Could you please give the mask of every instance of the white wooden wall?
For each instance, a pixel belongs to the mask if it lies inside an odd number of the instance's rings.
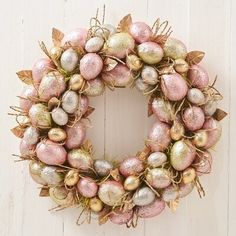
[[[44,235],[69,236],[77,235],[84,236],[117,236],[121,235],[152,236],[157,235],[176,236],[236,236],[236,191],[235,187],[236,171],[235,145],[236,117],[236,59],[236,1],[229,0],[102,0],[0,0],[0,51],[1,55],[0,66],[0,112],[0,179],[1,183],[0,198],[0,236],[40,236]],[[112,23],[117,24],[119,19],[128,13],[132,13],[134,20],[151,23],[158,17],[169,20],[174,30],[173,35],[187,43],[189,50],[202,50],[207,53],[203,63],[207,68],[211,77],[218,76],[217,86],[224,96],[224,101],[219,105],[231,114],[223,122],[223,134],[214,154],[213,174],[201,178],[207,194],[205,198],[200,200],[196,192],[183,199],[177,212],[173,214],[167,209],[161,216],[144,221],[140,221],[138,227],[133,230],[111,224],[100,226],[95,222],[90,225],[76,226],[75,221],[78,214],[77,209],[56,213],[47,212],[54,204],[47,198],[38,198],[38,188],[29,177],[26,163],[14,164],[11,154],[18,151],[18,142],[8,130],[15,125],[14,120],[7,116],[9,106],[17,103],[16,95],[20,92],[22,85],[16,78],[15,71],[24,68],[31,68],[34,61],[42,55],[39,49],[37,41],[42,39],[49,45],[52,26],[58,28],[65,32],[71,29],[81,26],[88,26],[89,18],[95,15],[97,6],[101,8],[106,4],[106,21]],[[146,99],[135,90],[121,89],[113,93],[108,92],[102,97],[92,100],[92,104],[98,108],[92,116],[93,124],[89,134],[95,146],[97,155],[101,156],[108,152],[110,157],[119,158],[126,154],[132,154],[142,147],[144,138],[150,122],[146,117]]]

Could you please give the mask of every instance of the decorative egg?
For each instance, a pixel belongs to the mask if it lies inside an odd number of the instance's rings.
[[[29,166],[29,171],[30,175],[35,182],[42,185],[46,185],[47,183],[43,180],[41,176],[41,172],[45,165],[43,163],[35,161],[30,161]]]
[[[91,198],[96,196],[98,190],[98,186],[94,180],[88,177],[84,177],[79,180],[77,184],[77,188],[80,194],[85,197],[87,198]]]
[[[196,105],[202,105],[205,101],[205,97],[202,91],[196,88],[192,88],[188,90],[187,97],[190,102]]]
[[[105,160],[95,160],[94,164],[94,168],[96,172],[99,176],[107,176],[113,168],[113,167],[112,163],[109,162]]]
[[[69,186],[73,186],[77,184],[79,180],[79,174],[78,170],[70,169],[72,170],[69,170],[67,174],[66,173],[64,181],[65,185]]]
[[[80,72],[84,79],[89,80],[94,79],[99,75],[102,70],[103,66],[103,61],[101,57],[98,54],[94,53],[87,53],[81,58],[80,63]]]
[[[164,53],[163,54],[163,49],[157,43],[151,42],[145,42],[140,44],[139,44],[137,48],[139,57],[146,63],[149,64],[156,64],[162,60]]]
[[[82,88],[83,82],[84,84],[84,78],[79,74],[73,74],[70,78],[69,82],[69,86],[71,90],[76,91]]]
[[[162,91],[167,98],[171,101],[179,101],[185,97],[188,91],[188,87],[186,82],[181,75],[177,74],[178,73],[175,73],[171,74],[166,74],[162,75],[161,80],[161,87]]]
[[[71,90],[67,91],[63,94],[62,99],[62,107],[67,113],[72,114],[76,111],[79,105],[79,95],[74,91],[69,91]]]
[[[122,204],[122,199],[125,193],[125,191],[122,184],[116,181],[113,181],[109,180],[104,182],[99,186],[98,195],[101,201],[110,206],[117,206],[121,204]]]
[[[122,64],[117,64],[115,68],[108,72],[102,74],[102,79],[109,84],[120,87],[123,87],[129,85],[133,81],[133,77],[131,72],[129,68],[126,66]]]
[[[212,116],[215,112],[217,108],[218,104],[219,103],[215,100],[209,100],[207,103],[202,106],[202,108],[206,116]]]
[[[130,54],[126,56],[126,64],[128,68],[134,71],[136,71],[140,70],[143,64],[140,58],[134,54]]]
[[[67,158],[70,165],[71,166],[80,170],[87,171],[91,169],[93,164],[93,160],[90,154],[87,152],[81,149],[74,149],[70,151],[69,150],[68,156]]]
[[[156,198],[153,202],[148,205],[143,206],[139,206],[135,209],[137,209],[137,216],[141,218],[150,218],[159,215],[165,208],[165,203],[162,199],[158,198]]]
[[[170,162],[173,168],[179,171],[181,171],[185,169],[190,166],[194,159],[196,154],[196,150],[195,149],[190,142],[184,140],[180,140],[180,141],[175,142],[171,149],[170,156]]]
[[[22,139],[20,143],[20,152],[22,156],[29,156],[34,154],[35,152],[35,145],[31,145],[28,143],[23,139]]]
[[[203,125],[205,120],[205,116],[204,113],[200,107],[194,106],[192,106],[188,108],[187,107],[183,114],[183,121],[185,125],[188,129],[192,131],[199,130]]]
[[[158,73],[155,68],[154,68],[150,66],[144,66],[141,72],[141,76],[144,82],[151,85],[154,85],[158,83]]]
[[[69,119],[68,115],[62,108],[58,107],[57,107],[53,109],[51,113],[52,119],[57,125],[62,126],[66,125],[67,124]]]
[[[171,127],[170,132],[171,138],[176,141],[180,140],[184,135],[185,131],[184,125],[182,123],[178,117],[177,119],[175,119]]]
[[[169,37],[166,42],[164,46],[164,53],[165,57],[169,57],[174,59],[178,59],[180,58],[185,59],[187,55],[187,51],[186,47],[180,40],[173,38]]]
[[[73,203],[74,199],[73,192],[66,189],[65,187],[61,186],[57,186],[55,187],[50,187],[49,192],[50,197],[54,202],[60,206],[64,206],[62,205],[68,206]]]
[[[146,175],[146,179],[151,186],[155,188],[164,188],[170,185],[171,183],[171,174],[167,169],[161,168],[156,168],[149,170]]]
[[[83,143],[85,139],[86,135],[86,128],[84,124],[80,121],[79,121],[71,127],[66,127],[67,139],[66,138],[65,146],[69,149],[77,148],[81,146]]]
[[[193,182],[196,177],[196,172],[194,168],[190,167],[186,169],[183,171],[183,183],[186,184]]]
[[[140,184],[140,180],[139,177],[135,176],[131,176],[133,175],[129,176],[125,179],[124,184],[124,188],[125,190],[132,191],[138,188]]]
[[[208,75],[204,68],[198,65],[192,65],[189,70],[188,73],[188,78],[193,86],[199,89],[204,89],[207,85],[208,87],[209,79]]]
[[[90,209],[94,212],[101,212],[103,208],[103,204],[101,200],[99,198],[95,197],[94,197],[90,199],[89,204]]]
[[[28,85],[24,86],[23,90],[20,96],[19,103],[20,107],[23,111],[28,112],[30,108],[31,108],[34,103],[32,100],[33,98],[37,98],[38,96],[38,95],[37,91],[33,85]]]
[[[70,48],[66,50],[62,53],[60,60],[61,66],[64,70],[68,72],[72,72],[77,67],[79,59],[77,52],[75,50],[71,48]]]
[[[49,112],[47,107],[44,105],[40,103],[32,105],[32,106],[29,111],[29,117],[32,124],[34,126],[44,129],[44,128],[46,129],[50,127],[51,127],[51,117],[50,112]]]
[[[46,166],[42,169],[41,174],[41,178],[50,186],[57,185],[61,183],[62,183],[63,179],[64,176],[62,172],[60,172],[60,169],[56,167],[52,166]]]
[[[85,46],[85,50],[90,53],[99,52],[102,48],[104,43],[104,39],[100,37],[95,36],[95,37],[90,38],[86,43]]]
[[[95,31],[96,36],[102,37],[106,39],[110,36],[116,33],[117,32],[116,27],[110,24],[103,24],[100,28],[96,29],[96,33]]]
[[[132,23],[129,29],[129,31],[132,36],[135,40],[135,41],[139,43],[143,43],[149,41],[152,35],[152,30],[146,23],[142,22],[134,22],[136,23]]]
[[[39,159],[44,163],[50,165],[58,165],[62,164],[66,161],[67,155],[67,153],[64,147],[61,145],[57,143],[53,142],[49,140],[45,140],[47,141],[42,141],[37,144],[36,150],[36,154]]]
[[[147,142],[150,147],[151,147],[152,151],[163,151],[168,147],[170,142],[171,142],[170,132],[170,128],[168,124],[158,121],[152,126],[152,127],[148,135],[148,140]]]
[[[204,147],[207,143],[208,138],[207,131],[203,130],[199,130],[194,134],[193,143],[196,147]]]
[[[50,57],[55,60],[58,60],[61,56],[61,55],[63,52],[63,48],[56,46],[55,46],[51,48],[49,54],[50,52]]]
[[[179,194],[178,192],[178,188],[172,185],[168,186],[167,188],[163,189],[162,194],[162,196],[161,194],[163,200],[166,202],[168,202],[173,201],[177,199]]]
[[[165,153],[161,152],[154,152],[152,153],[148,156],[147,161],[148,166],[154,167],[158,167],[165,163],[167,161],[167,157]]]
[[[135,86],[138,90],[142,92],[146,92],[152,90],[153,86],[150,85],[145,83],[142,79],[141,77],[140,77],[136,79],[135,82]]]
[[[46,58],[40,58],[42,59],[37,60],[35,64],[33,66],[32,71],[33,81],[35,86],[38,87],[44,75],[45,75],[51,71],[55,69],[55,65],[54,64],[50,59]]]
[[[78,28],[66,34],[62,40],[62,45],[63,47],[66,43],[70,45],[75,47],[78,46],[82,46],[80,47],[84,48],[87,38],[88,33],[87,29],[82,28]]]
[[[121,210],[116,210],[116,211],[111,213],[110,215],[109,213],[109,218],[112,223],[120,225],[128,223],[132,218],[133,214],[133,210],[125,211],[125,212]]]
[[[60,128],[53,128],[51,129],[50,129],[48,133],[48,137],[51,141],[56,142],[61,142],[65,140],[67,136],[65,130]]]
[[[193,165],[195,169],[198,176],[201,176],[203,174],[207,174],[211,172],[212,166],[212,156],[209,151],[205,151],[199,155],[197,155],[194,161]]]
[[[88,109],[89,105],[89,101],[88,97],[82,94],[79,99],[79,105],[77,111],[74,113],[79,116],[80,116],[85,114]]]
[[[88,96],[92,96],[93,97],[102,95],[105,90],[105,85],[103,81],[99,78],[95,79],[87,81],[87,87],[85,89],[84,94]]]
[[[116,33],[110,36],[106,42],[105,47],[105,52],[109,55],[114,56],[120,59],[125,57],[131,51],[134,49],[135,44],[134,40],[131,35],[127,33],[122,32],[120,33]]]
[[[174,68],[176,72],[180,73],[184,73],[188,71],[189,67],[188,63],[183,59],[181,58],[177,59],[176,58]]]
[[[128,157],[120,163],[120,165],[119,170],[122,175],[126,177],[132,175],[137,175],[141,173],[144,169],[144,167],[143,163],[139,158],[135,157]]]
[[[153,113],[157,116],[158,120],[162,121],[163,122],[169,123],[171,121],[173,113],[171,105],[169,102],[161,98],[155,98],[152,103],[152,109]]]
[[[216,120],[215,119],[210,117],[205,120],[203,127],[204,130],[206,130],[208,138],[207,137],[207,142],[204,148],[207,149],[215,145],[218,141],[220,137],[222,132],[222,128],[220,123]]]
[[[185,197],[186,196],[191,193],[195,185],[194,182],[191,182],[186,184],[182,182],[181,182],[179,186],[179,193],[178,197],[181,198]]]
[[[39,86],[39,97],[44,100],[47,101],[48,101],[53,97],[58,97],[64,92],[66,88],[66,84],[64,78],[60,73],[56,72],[51,72],[47,74],[42,78],[42,79]]]
[[[148,187],[141,187],[140,189],[136,190],[136,191],[133,196],[133,203],[138,206],[145,206],[151,204],[155,199],[155,193]]]
[[[23,136],[23,140],[27,141],[25,142],[28,143],[29,145],[33,145],[36,144],[39,140],[39,130],[37,128],[33,127],[29,126],[31,127],[28,127],[25,131]]]

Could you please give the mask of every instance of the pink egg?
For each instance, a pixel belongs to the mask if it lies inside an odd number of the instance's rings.
[[[70,32],[71,33],[66,34],[62,40],[62,45],[66,44],[64,43],[68,43],[72,46],[80,46],[84,48],[87,38],[88,33],[87,29],[81,28],[77,28]]]
[[[153,112],[160,121],[168,123],[170,122],[173,114],[173,111],[170,103],[167,101],[161,98],[155,98],[152,103],[152,110]]]
[[[144,170],[144,166],[142,162],[139,158],[135,157],[129,157],[127,158],[121,162],[119,169],[120,173],[124,176],[127,177],[131,175],[136,175],[140,173]]]
[[[46,101],[50,100],[53,97],[58,97],[64,92],[66,88],[66,84],[64,78],[60,73],[56,72],[50,72],[42,78],[42,79],[39,86],[39,94],[40,98]]]
[[[20,143],[20,152],[22,156],[24,156],[33,155],[35,151],[35,147],[37,146],[28,143],[28,142],[23,139],[22,139]]]
[[[88,83],[87,88],[86,86],[84,94],[85,94],[85,95],[93,97],[102,95],[105,90],[105,85],[103,81],[99,78],[98,78],[91,80],[87,81]]]
[[[211,117],[206,119],[203,125],[203,129],[207,131],[207,136],[208,136],[206,145],[203,147],[207,149],[215,145],[218,141],[220,137],[222,132],[222,128],[220,123],[216,120],[213,118]]]
[[[84,79],[89,80],[94,79],[99,75],[102,70],[103,66],[103,61],[101,57],[98,54],[94,53],[88,53],[84,55],[80,61],[80,72]]]
[[[137,215],[141,218],[150,218],[159,215],[165,208],[165,203],[162,199],[158,198],[155,198],[157,199],[150,204],[145,206],[139,206],[135,209],[137,209]]]
[[[182,181],[179,185],[179,192],[178,190],[179,194],[178,197],[181,198],[185,197],[186,196],[191,193],[195,185],[195,184],[196,183],[192,182],[186,184],[183,182]]]
[[[149,41],[152,35],[152,30],[146,23],[142,22],[134,22],[136,23],[132,23],[129,30],[130,33],[135,40],[136,42],[141,43]]]
[[[43,58],[38,60],[37,60],[35,64],[33,66],[32,71],[33,79],[35,86],[38,86],[40,83],[44,75],[51,71],[55,69],[55,66],[51,60],[47,58]]]
[[[21,97],[19,101],[20,108],[24,111],[28,112],[30,108],[31,108],[34,103],[31,99],[39,97],[38,96],[38,95],[37,91],[33,85],[28,85],[24,87],[22,92],[20,96]]]
[[[120,225],[128,223],[131,219],[133,215],[133,210],[131,210],[124,212],[120,210],[116,210],[116,211],[111,213],[109,216],[109,218],[112,223]]]
[[[128,67],[122,64],[117,64],[117,65],[115,68],[108,72],[103,73],[102,75],[102,79],[106,82],[111,85],[117,86],[121,86],[121,87],[129,85],[132,82],[133,78],[132,73]]]
[[[77,184],[77,188],[80,194],[85,197],[87,198],[91,198],[95,196],[96,196],[98,190],[98,186],[95,181],[91,178],[87,177],[83,178],[81,178]]]
[[[36,154],[39,159],[46,164],[51,165],[58,165],[62,164],[66,161],[67,155],[67,153],[64,147],[61,145],[57,143],[53,142],[49,140],[45,140],[47,141],[42,141],[37,144],[36,150]]]
[[[184,112],[183,116],[183,120],[185,125],[189,130],[194,131],[199,130],[203,125],[205,120],[205,116],[203,110],[201,108],[196,106],[194,106],[187,108]]]
[[[184,98],[186,95],[188,91],[188,87],[186,82],[183,78],[182,76],[177,73],[173,73],[175,74],[168,74],[162,75],[161,83],[161,87],[162,91],[167,98],[172,101],[178,101]]]
[[[89,106],[89,100],[87,96],[85,95],[81,95],[80,99],[79,100],[79,106],[77,111],[76,114],[80,116],[80,115],[84,115],[86,112]]]
[[[72,127],[67,127],[66,130],[67,134],[67,138],[66,141],[65,146],[70,149],[77,148],[82,145],[82,144],[85,139],[86,133],[86,129],[85,125],[81,122],[79,121]]]
[[[194,167],[196,171],[198,176],[202,176],[201,175],[210,173],[212,168],[212,155],[207,151],[204,152],[197,155],[194,161],[193,166]]]
[[[193,86],[198,88],[201,89],[205,88],[208,84],[209,82],[209,78],[207,73],[204,68],[198,65],[193,65],[189,68],[188,73],[188,78]]]
[[[154,124],[149,132],[148,136],[148,140],[147,142],[150,147],[151,147],[152,151],[163,151],[167,148],[171,141],[170,132],[170,127],[168,124],[158,121],[155,123]]]

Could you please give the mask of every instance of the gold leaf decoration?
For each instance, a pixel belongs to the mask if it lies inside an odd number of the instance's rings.
[[[217,109],[213,116],[217,121],[219,121],[223,119],[227,116],[227,113],[224,111],[220,109]]]
[[[121,177],[120,179],[120,176],[118,168],[112,170],[111,169],[110,174],[114,180],[119,181],[120,181]]]
[[[25,128],[21,127],[22,126],[17,126],[13,128],[12,127],[11,131],[16,137],[21,138],[22,138],[24,134]]]
[[[200,51],[192,51],[187,54],[186,60],[190,66],[191,65],[192,65],[200,63],[203,58],[205,54],[204,52]]]
[[[42,197],[48,197],[49,195],[49,188],[47,186],[43,186],[40,191],[39,196]]]
[[[53,28],[52,31],[52,39],[54,46],[60,46],[61,44],[61,42],[64,36],[64,33],[63,33],[59,30],[55,28]]]
[[[154,96],[151,96],[148,102],[148,117],[152,116],[153,114],[152,105],[153,99],[154,101]]]
[[[32,70],[24,70],[20,71],[16,73],[20,80],[26,84],[30,85],[31,84],[33,83],[32,72]]]
[[[50,55],[46,47],[46,46],[42,40],[41,42],[39,42],[40,47],[43,52],[50,58]]]
[[[131,14],[129,14],[125,16],[119,23],[117,28],[118,32],[129,32],[129,28],[132,22],[132,19]]]
[[[85,118],[86,118],[91,114],[92,114],[95,109],[96,108],[94,108],[90,106],[89,106],[87,110],[83,116]]]
[[[152,39],[152,41],[158,44],[162,47],[163,47],[166,42],[168,38],[168,35],[157,35],[156,37],[155,35]]]
[[[104,62],[105,67],[104,65],[104,71],[108,72],[115,68],[118,63],[116,60],[110,58],[106,58]]]

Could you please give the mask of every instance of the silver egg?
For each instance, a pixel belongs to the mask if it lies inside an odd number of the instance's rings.
[[[72,72],[76,67],[78,64],[78,60],[79,60],[77,52],[71,48],[68,49],[62,53],[60,61],[61,62],[61,66],[64,70],[68,72]]]
[[[168,202],[176,200],[178,197],[178,188],[172,185],[169,186],[162,191],[162,199],[166,202]]]
[[[109,162],[105,160],[95,160],[94,164],[94,168],[98,175],[100,176],[104,176],[108,175],[113,168],[113,165]]]
[[[68,122],[68,115],[62,108],[58,107],[56,108],[54,108],[51,113],[53,121],[58,125],[63,126],[67,124]]]
[[[167,157],[165,153],[161,152],[153,152],[152,155],[151,153],[147,159],[147,162],[149,166],[154,167],[158,167],[160,166],[167,161]]]
[[[146,92],[152,89],[153,87],[150,85],[144,82],[141,77],[135,80],[135,85],[136,89],[142,92]]]
[[[23,136],[23,140],[24,140],[29,144],[27,145],[32,145],[36,144],[39,140],[39,132],[37,128],[33,127],[28,127],[25,131]]]
[[[203,108],[202,106],[204,112],[206,116],[212,116],[215,112],[217,108],[218,104],[219,103],[215,100],[211,100],[209,101],[205,104],[203,106]]]
[[[100,37],[93,37],[91,38],[86,42],[85,46],[85,50],[88,52],[93,53],[91,52],[96,52],[100,51],[103,46],[104,42],[104,39]]]
[[[76,111],[79,105],[79,95],[74,91],[68,91],[64,93],[62,97],[62,107],[67,113],[72,114]]]
[[[190,102],[196,105],[200,105],[204,103],[205,101],[205,97],[202,91],[196,88],[193,88],[189,89],[189,90],[187,94],[187,97]]]
[[[59,169],[55,167],[51,166],[46,166],[42,169],[41,174],[41,176],[44,181],[49,185],[56,185],[60,184],[63,180],[63,174],[59,172]]]
[[[133,198],[133,203],[138,206],[143,206],[147,205],[151,203],[155,200],[155,193],[148,187],[143,187],[139,189],[134,193]]]
[[[158,80],[158,73],[153,67],[149,66],[144,66],[141,73],[141,76],[144,82],[150,85],[154,85],[157,84]]]
[[[98,78],[91,80],[87,81],[87,87],[85,89],[84,94],[88,96],[92,96],[93,97],[102,95],[105,90],[105,85],[103,81],[99,78]]]
[[[186,196],[191,193],[195,185],[194,182],[191,182],[186,184],[182,182],[181,184],[180,182],[179,189],[179,193],[178,197],[181,198],[185,197]]]

